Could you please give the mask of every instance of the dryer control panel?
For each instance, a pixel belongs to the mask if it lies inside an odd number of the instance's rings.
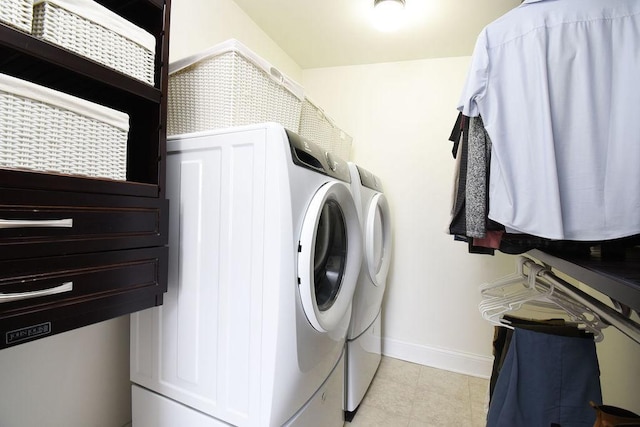
[[[285,129],[290,145],[293,161],[296,165],[314,170],[345,182],[350,183],[351,179],[347,162],[335,155],[324,151],[321,147],[305,138],[304,138],[293,132]]]
[[[365,169],[361,167],[356,165],[360,178],[361,184],[364,186],[379,192],[383,192],[382,184],[380,180],[372,173]]]

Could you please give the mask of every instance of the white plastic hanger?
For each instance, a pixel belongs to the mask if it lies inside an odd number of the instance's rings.
[[[528,276],[522,275],[519,281],[511,280],[507,281],[501,280],[501,283],[507,283],[507,288],[492,287],[494,293],[486,298],[478,305],[483,318],[494,324],[511,328],[508,323],[503,322],[502,316],[507,313],[519,310],[525,304],[530,304],[543,302],[547,301],[546,307],[548,304],[548,298],[553,292],[553,288],[542,290],[537,287],[537,274],[545,268],[534,263],[530,268]],[[502,295],[498,294],[498,290],[503,290]]]
[[[491,295],[491,290],[496,288],[500,289],[510,285],[516,284],[520,284],[526,277],[524,274],[524,264],[528,259],[524,257],[518,257],[516,261],[516,272],[515,272],[489,283],[485,283],[480,286],[480,290],[482,295]]]
[[[549,300],[560,308],[569,316],[570,320],[576,323],[579,327],[591,332],[594,336],[594,341],[599,342],[603,339],[602,329],[606,328],[608,324],[602,321],[599,315],[591,308],[577,301],[570,296],[555,288],[549,296]],[[545,285],[554,288],[556,287],[550,282]],[[542,272],[547,273],[550,271],[546,269]]]
[[[493,324],[513,329],[507,320],[502,319],[504,314],[521,309],[524,304],[560,310],[567,315],[572,322],[592,333],[595,341],[600,341],[603,337],[601,329],[607,326],[593,310],[560,291],[556,290],[552,282],[543,280],[540,276],[553,273],[544,267],[525,257],[519,257],[516,263],[516,272],[488,284],[483,284],[480,289],[484,300],[479,305],[479,309],[483,318]],[[529,268],[528,275],[524,273],[524,266]]]

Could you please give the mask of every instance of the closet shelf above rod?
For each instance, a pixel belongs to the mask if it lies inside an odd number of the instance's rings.
[[[627,249],[624,260],[609,260],[594,256],[587,257],[581,256],[557,255],[547,253],[537,249],[529,251],[526,255],[579,281],[607,296],[613,300],[630,308],[640,313],[640,247],[632,247]]]
[[[595,298],[555,275],[546,264],[543,269],[537,273],[537,276],[542,278],[548,282],[557,289],[565,293],[580,303],[592,309],[603,321],[616,328],[633,340],[640,344],[640,324],[622,314]],[[532,258],[530,263],[538,265]]]

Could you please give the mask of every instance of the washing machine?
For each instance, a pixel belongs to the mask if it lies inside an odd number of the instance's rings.
[[[343,426],[344,344],[351,316],[353,296],[362,259],[362,241],[357,209],[350,188],[350,173],[346,162],[326,154],[317,146],[274,123],[268,123],[171,137],[168,142],[167,173],[167,195],[170,201],[169,279],[163,305],[131,315],[131,368],[133,427],[215,426]]]
[[[353,307],[346,349],[344,406],[346,419],[351,420],[371,383],[381,361],[382,345],[381,325],[382,305],[390,263],[392,242],[391,222],[389,205],[384,194],[381,181],[372,173],[354,163],[349,162],[352,193],[356,202],[359,219],[361,224],[363,241],[363,259],[353,300]]]

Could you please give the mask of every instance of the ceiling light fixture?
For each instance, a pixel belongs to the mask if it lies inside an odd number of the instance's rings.
[[[373,17],[373,23],[376,28],[382,31],[393,31],[398,29],[402,24],[404,17],[405,0],[374,0]]]

